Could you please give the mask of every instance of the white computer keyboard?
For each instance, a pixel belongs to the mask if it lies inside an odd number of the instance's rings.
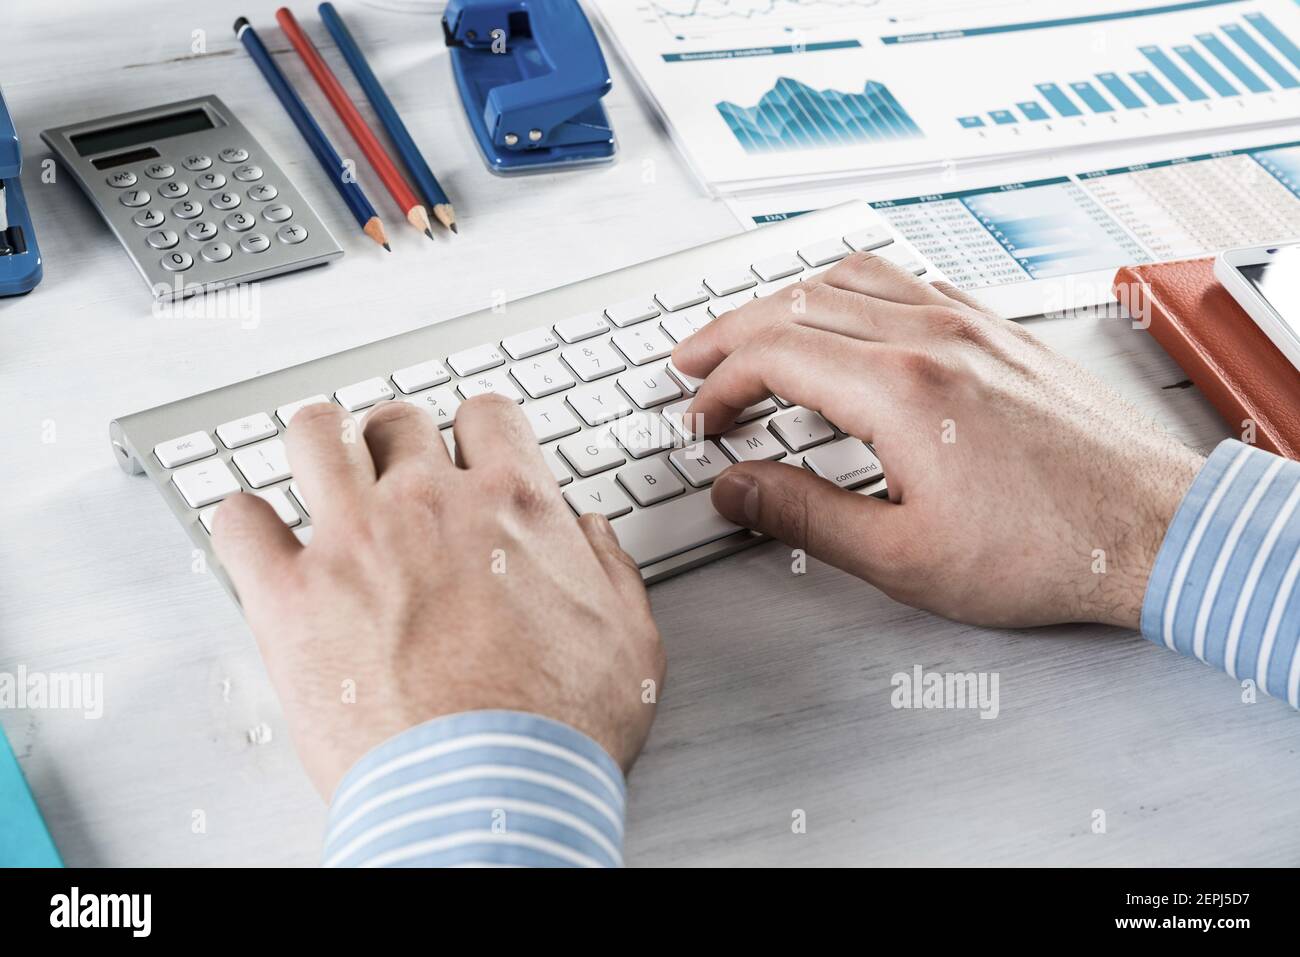
[[[855,250],[869,250],[931,280],[943,277],[865,203],[855,201],[513,302],[502,312],[488,309],[118,419],[110,425],[115,454],[126,472],[148,474],[228,589],[230,585],[210,551],[209,531],[220,500],[242,490],[262,495],[305,543],[311,539],[311,503],[301,496],[286,455],[283,433],[297,409],[310,402],[334,402],[358,417],[382,401],[407,401],[432,415],[453,452],[455,411],[462,401],[484,392],[499,392],[522,404],[561,492],[574,512],[601,511],[651,582],[762,540],[725,520],[713,510],[707,488],[731,461],[782,460],[867,494],[884,494],[884,470],[869,446],[843,434],[817,412],[774,397],[749,408],[730,432],[707,439],[692,435],[681,417],[699,383],[671,365],[673,346],[729,309],[815,275]]]

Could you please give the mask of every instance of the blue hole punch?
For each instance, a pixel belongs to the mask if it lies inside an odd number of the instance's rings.
[[[611,125],[600,100],[611,87],[611,79],[595,34],[576,0],[448,0],[442,23],[459,92],[485,162],[494,173],[508,174],[587,165],[612,161],[616,147]]]
[[[30,291],[40,282],[43,272],[42,263],[30,216],[20,184],[21,154],[17,133],[0,92],[0,207],[4,214],[0,219],[0,297],[19,295]]]

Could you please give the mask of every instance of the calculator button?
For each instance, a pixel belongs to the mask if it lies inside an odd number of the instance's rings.
[[[252,200],[260,202],[265,202],[275,199],[278,194],[278,190],[273,186],[269,184],[260,184],[250,188],[247,192],[248,197]]]
[[[152,228],[161,224],[165,218],[163,214],[156,209],[150,208],[137,213],[133,218],[134,223],[143,228]]]
[[[232,250],[230,246],[224,242],[214,242],[206,245],[202,248],[201,253],[203,259],[209,262],[216,263],[223,262],[231,258],[232,254]]]
[[[147,205],[150,200],[150,195],[147,191],[139,189],[130,189],[119,196],[121,204],[128,207],[137,207]]]
[[[163,257],[161,261],[163,268],[169,271],[183,271],[192,267],[193,261],[192,257],[187,253],[181,252],[173,252]]]
[[[171,208],[172,215],[182,219],[193,219],[198,217],[201,213],[203,209],[202,203],[192,200],[184,200],[174,204]]]
[[[292,208],[285,204],[276,204],[266,207],[263,211],[263,218],[270,222],[282,222],[288,219],[292,216]]]
[[[277,232],[277,236],[281,242],[288,244],[297,244],[302,242],[307,238],[308,234],[306,227],[295,224],[288,224],[280,227]]]
[[[229,215],[224,219],[224,224],[227,229],[238,232],[242,232],[252,228],[255,222],[255,217],[247,213],[237,212]]]
[[[137,183],[137,178],[135,174],[129,171],[122,171],[110,175],[106,179],[107,184],[112,187],[121,189],[133,186]]]
[[[170,164],[166,163],[155,163],[145,167],[145,173],[149,178],[157,180],[165,179],[174,175],[175,171],[174,167]]]
[[[265,251],[270,245],[270,239],[265,234],[259,233],[256,233],[245,236],[240,242],[240,248],[247,253],[255,254]]]
[[[206,190],[213,190],[222,188],[226,183],[226,177],[222,174],[218,172],[207,172],[197,177],[195,181],[199,188]]]
[[[210,201],[211,206],[215,209],[220,210],[228,210],[233,209],[239,206],[241,201],[239,195],[228,191],[216,195]]]
[[[169,249],[177,245],[179,241],[179,237],[174,231],[166,229],[160,229],[148,235],[147,240],[150,246],[160,250]]]
[[[187,235],[192,239],[196,241],[203,242],[210,240],[217,235],[217,228],[215,224],[209,221],[196,221],[188,226],[186,230]]]
[[[195,154],[185,158],[182,163],[186,169],[192,171],[199,171],[207,169],[212,165],[212,161],[210,157],[202,154]]]
[[[189,188],[185,183],[177,181],[169,181],[161,186],[158,191],[158,195],[163,198],[179,198],[188,194]]]
[[[228,163],[241,163],[247,160],[249,155],[245,149],[236,147],[230,147],[220,151],[219,156],[222,161]]]
[[[256,181],[262,178],[263,172],[261,168],[252,164],[241,166],[234,171],[235,178],[243,182],[251,182]]]

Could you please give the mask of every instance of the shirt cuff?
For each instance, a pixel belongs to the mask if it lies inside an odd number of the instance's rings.
[[[1149,640],[1221,668],[1235,678],[1252,679],[1260,690],[1300,706],[1300,590],[1296,586],[1300,563],[1300,464],[1233,440],[1225,440],[1211,454],[1176,512],[1156,559],[1145,596],[1141,619],[1142,632]]]
[[[620,768],[595,741],[567,725],[531,713],[495,710],[462,713],[434,719],[404,731],[368,753],[343,777],[331,804],[323,857],[324,866],[621,866],[627,788]]]

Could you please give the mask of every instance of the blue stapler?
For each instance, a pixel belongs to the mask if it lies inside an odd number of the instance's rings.
[[[612,84],[598,41],[577,0],[448,0],[442,23],[458,89],[484,159],[493,172],[504,174],[606,162],[614,157],[615,139],[601,100]]]
[[[41,259],[30,217],[20,184],[21,154],[16,131],[0,91],[0,297],[18,295],[28,292],[39,283],[43,272]]]

